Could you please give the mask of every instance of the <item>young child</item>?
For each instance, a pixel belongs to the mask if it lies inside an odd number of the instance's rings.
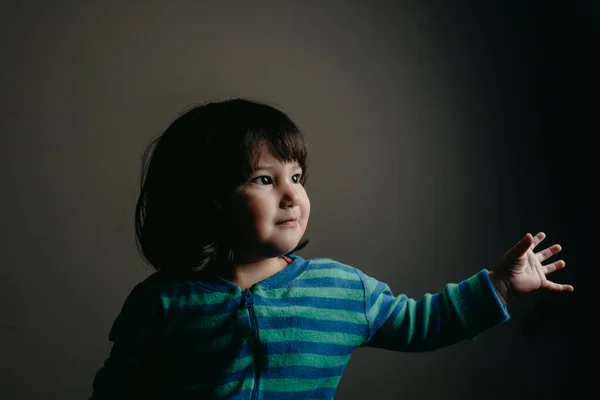
[[[294,254],[308,243],[303,238],[310,214],[310,204],[304,185],[307,179],[307,151],[302,134],[285,114],[270,106],[238,98],[194,107],[176,119],[145,153],[141,192],[136,209],[136,231],[140,252],[157,271],[132,289],[108,336],[114,345],[103,367],[95,374],[92,399],[331,399],[351,355],[360,346],[412,352],[431,351],[475,336],[509,319],[505,302],[514,297],[540,288],[571,292],[574,287],[547,281],[546,275],[565,266],[563,260],[541,264],[562,249],[557,244],[540,251],[535,249],[545,237],[544,233],[527,234],[505,254],[494,271],[483,270],[458,284],[449,284],[438,294],[427,294],[418,302],[403,295],[394,296],[388,286],[355,268],[327,258],[306,259]]]

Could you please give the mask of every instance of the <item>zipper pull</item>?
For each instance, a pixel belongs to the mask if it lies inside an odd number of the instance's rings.
[[[248,308],[254,306],[254,304],[251,291],[248,289],[247,288],[244,292],[244,296],[245,306]]]

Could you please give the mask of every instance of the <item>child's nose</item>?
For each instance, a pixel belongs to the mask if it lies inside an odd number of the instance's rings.
[[[293,206],[297,204],[299,196],[297,188],[295,184],[287,184],[282,187],[282,203],[288,206],[292,205]]]

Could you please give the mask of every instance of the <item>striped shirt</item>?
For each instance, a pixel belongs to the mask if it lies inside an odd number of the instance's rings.
[[[437,294],[425,294],[418,302],[402,294],[395,296],[387,285],[350,266],[325,258],[307,260],[291,254],[287,268],[245,290],[215,275],[196,279],[178,277],[157,271],[133,288],[111,328],[109,338],[114,344],[104,366],[95,374],[92,400],[111,399],[332,399],[343,372],[354,350],[360,347],[373,347],[398,351],[419,352],[434,350],[464,339],[472,339],[487,329],[508,320],[509,316],[485,270],[458,284],[448,284]]]

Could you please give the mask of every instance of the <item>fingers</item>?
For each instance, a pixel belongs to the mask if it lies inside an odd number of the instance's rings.
[[[546,280],[542,285],[543,288],[548,289],[553,291],[564,292],[573,292],[575,288],[571,285],[563,284],[558,284],[554,282]],[[543,267],[544,274],[549,274],[559,269],[564,268],[566,264],[564,260],[559,260],[555,262],[544,266]]]
[[[520,241],[507,252],[506,256],[511,259],[516,259],[521,257],[527,253],[532,244],[534,239],[528,232]]]
[[[561,246],[557,244],[554,245],[541,251],[537,253],[536,252],[536,256],[540,262],[542,262],[547,259],[556,254],[562,250]]]
[[[512,248],[507,252],[512,256],[516,258],[520,257],[527,253],[529,249],[533,250],[538,245],[546,238],[546,234],[543,232],[539,232],[534,236],[528,233]],[[535,254],[539,258],[537,259],[541,262],[547,259],[553,255],[561,251],[562,247],[556,244],[548,248]]]
[[[558,284],[554,282],[548,281],[546,281],[542,287],[553,291],[564,292],[573,292],[575,288],[571,285],[562,284]]]
[[[543,267],[543,271],[545,275],[549,274],[559,269],[564,268],[566,264],[564,260],[558,260],[556,262],[542,266]]]
[[[543,232],[538,232],[533,238],[533,244],[532,249],[534,248],[542,241],[546,238],[546,234]]]

